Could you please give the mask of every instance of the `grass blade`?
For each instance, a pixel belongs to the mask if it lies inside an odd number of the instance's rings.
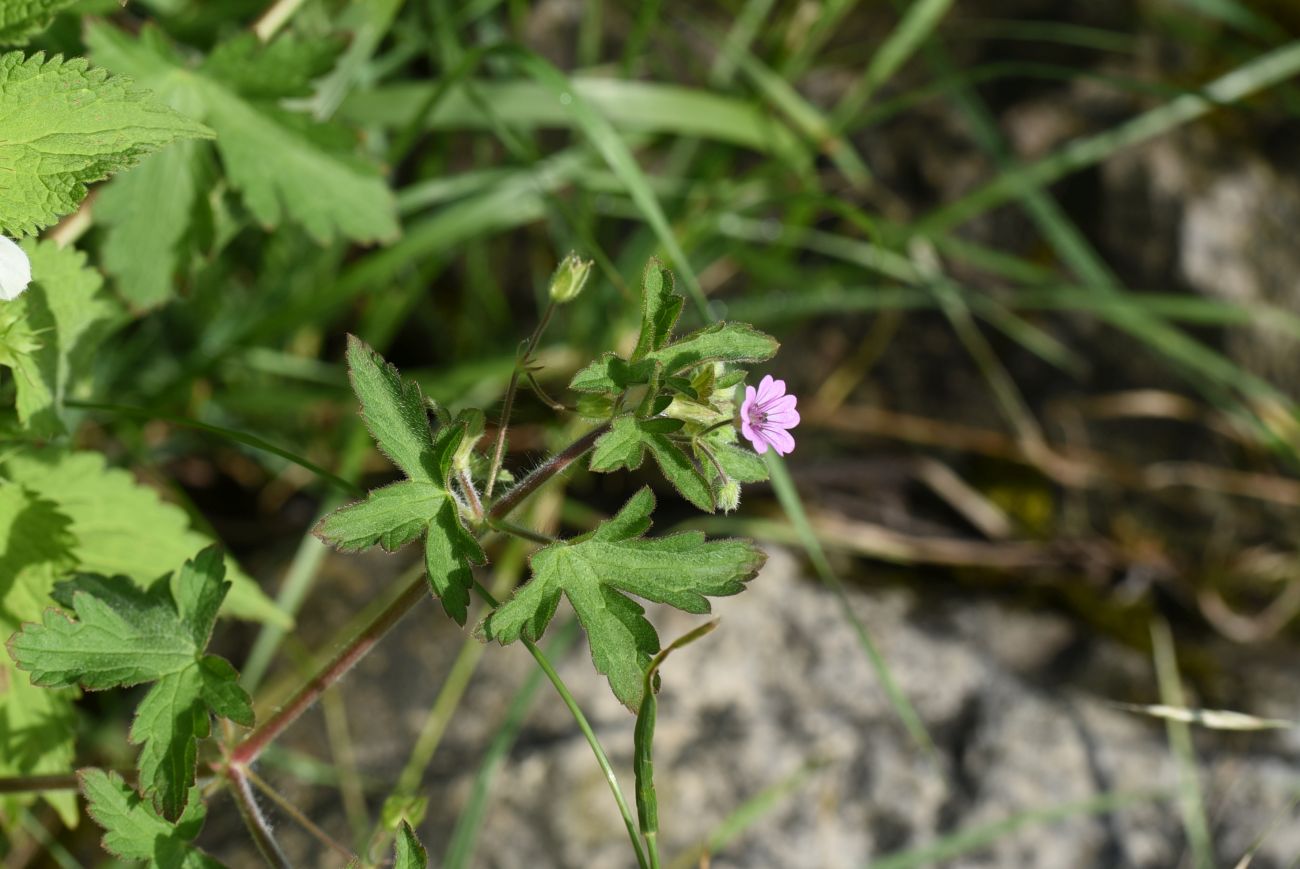
[[[1177,763],[1179,775],[1179,806],[1196,869],[1213,869],[1215,862],[1204,798],[1199,779],[1196,756],[1188,723],[1168,716],[1166,727],[1171,750]],[[1185,703],[1172,635],[1167,624],[1162,620],[1155,620],[1150,627],[1156,672],[1162,702],[1166,707],[1183,708]]]
[[[1138,144],[1203,116],[1218,107],[1236,102],[1300,74],[1300,42],[1293,42],[1257,58],[1214,80],[1199,94],[1187,94],[1174,99],[1110,130],[1076,140],[1048,156],[1026,166],[1010,168],[991,181],[959,200],[941,208],[922,221],[920,228],[925,234],[940,235],[995,207],[1020,196],[1029,188],[1041,188],[1077,171],[1100,162],[1122,149]]]
[[[872,55],[865,72],[846,93],[832,113],[831,127],[836,130],[844,130],[856,114],[870,102],[878,89],[904,65],[929,37],[951,8],[953,0],[918,0],[907,8],[898,25]]]

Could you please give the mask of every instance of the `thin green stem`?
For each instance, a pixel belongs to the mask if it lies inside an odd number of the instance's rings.
[[[555,308],[555,301],[550,299],[537,326],[528,340],[524,350],[514,367],[503,402],[503,407],[489,472],[486,483],[484,497],[490,500],[501,469],[510,417],[521,371],[525,369],[543,332],[549,323]]]
[[[648,832],[644,834],[647,848],[650,869],[661,869],[661,865],[656,832]]]
[[[649,869],[650,864],[641,843],[637,824],[619,784],[611,763],[588,720],[558,673],[536,643],[526,637],[520,637],[523,643],[552,684],[589,744],[604,775],[624,821],[637,858],[638,866],[642,869]],[[477,581],[474,588],[489,606],[495,609],[500,605],[492,594]]]

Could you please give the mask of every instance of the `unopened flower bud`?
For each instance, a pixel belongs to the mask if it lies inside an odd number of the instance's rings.
[[[550,298],[557,304],[564,304],[579,296],[587,281],[593,264],[592,260],[584,260],[572,251],[558,265],[552,277],[549,290]]]
[[[717,496],[717,504],[724,512],[728,513],[734,510],[738,507],[740,500],[740,485],[734,480],[730,479],[726,479],[719,489]]]

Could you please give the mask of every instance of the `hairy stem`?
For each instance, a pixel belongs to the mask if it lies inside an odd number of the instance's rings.
[[[584,435],[564,450],[549,459],[526,476],[512,488],[504,493],[492,506],[489,512],[489,519],[503,519],[538,488],[556,474],[565,470],[592,447],[597,439],[609,430],[609,424],[603,424]]]
[[[476,489],[471,474],[466,468],[458,473],[458,480],[463,493],[476,522],[481,523],[484,519],[484,511],[482,502]]]
[[[276,841],[267,820],[258,806],[245,771],[242,766],[231,764],[226,771],[232,793],[241,815],[264,859],[274,869],[289,869],[291,865]]]
[[[273,789],[270,785],[250,769],[245,769],[241,772],[254,786],[318,840],[351,862],[359,861],[358,857],[343,845],[332,838],[286,798]]]
[[[426,597],[428,585],[423,575],[418,575],[391,604],[382,611],[345,646],[334,657],[324,668],[304,684],[290,700],[246,736],[232,751],[230,757],[231,763],[237,765],[251,764],[269,744],[315,702],[326,689],[337,681],[359,660],[415,605]]]
[[[543,545],[547,545],[556,542],[556,538],[547,535],[508,521],[499,519],[489,520],[488,527],[525,540]]]

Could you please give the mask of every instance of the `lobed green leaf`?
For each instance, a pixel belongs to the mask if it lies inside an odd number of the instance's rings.
[[[478,632],[505,645],[522,637],[538,640],[554,615],[561,596],[568,598],[586,632],[596,669],[607,677],[616,696],[633,711],[641,703],[645,668],[659,647],[658,636],[640,606],[624,593],[696,613],[709,612],[708,597],[736,594],[758,572],[766,557],[749,542],[740,540],[707,541],[697,532],[652,539],[639,537],[648,527],[654,499],[647,489],[642,489],[612,518],[586,537],[550,545],[531,556],[532,579],[482,622]]]
[[[166,821],[117,774],[88,768],[79,774],[81,789],[87,800],[88,813],[105,831],[102,841],[105,850],[123,859],[149,862],[154,869],[221,869],[223,865],[192,845],[202,827],[207,812],[198,789],[193,787],[187,799],[188,807],[175,825]]]
[[[411,480],[425,482],[446,480],[433,460],[433,439],[426,413],[426,406],[418,385],[411,381],[403,381],[397,369],[357,337],[350,335],[348,339],[347,358],[353,390],[361,404],[361,414],[368,429],[381,449]]]
[[[639,420],[632,416],[624,416],[614,419],[610,431],[598,438],[591,457],[590,466],[593,471],[607,472],[623,468],[634,470],[642,464],[644,452],[648,449],[668,481],[690,502],[708,513],[715,509],[713,496],[708,483],[689,456],[663,432],[665,422],[680,428],[680,421],[660,419]]]
[[[32,684],[44,686],[80,685],[91,690],[128,686],[155,680],[184,669],[195,660],[198,650],[189,631],[168,603],[154,591],[141,591],[123,576],[106,580],[97,577],[78,580],[70,598],[77,617],[75,621],[56,609],[46,610],[40,624],[28,624],[8,641],[8,650],[20,669],[30,672]]]
[[[54,505],[70,521],[71,551],[76,568],[105,576],[126,575],[142,586],[169,572],[212,540],[191,528],[188,517],[180,508],[162,501],[153,490],[138,483],[127,471],[106,467],[104,455],[88,451],[70,451],[59,447],[29,448],[11,453],[4,460],[5,475]],[[293,622],[271,601],[252,579],[227,557],[227,577],[233,584],[223,606],[226,614],[289,628]]]
[[[424,399],[415,383],[403,381],[398,371],[359,339],[349,337],[348,357],[353,386],[362,407],[362,416],[381,449],[412,479],[371,491],[365,501],[346,506],[324,518],[314,532],[325,541],[345,550],[363,549],[378,544],[390,552],[424,534],[426,569],[431,592],[440,599],[445,612],[461,625],[465,624],[473,578],[470,564],[486,561],[482,548],[463,525],[458,504],[451,492],[450,478],[456,456],[472,420],[466,414],[442,427],[434,438],[429,426]]]

